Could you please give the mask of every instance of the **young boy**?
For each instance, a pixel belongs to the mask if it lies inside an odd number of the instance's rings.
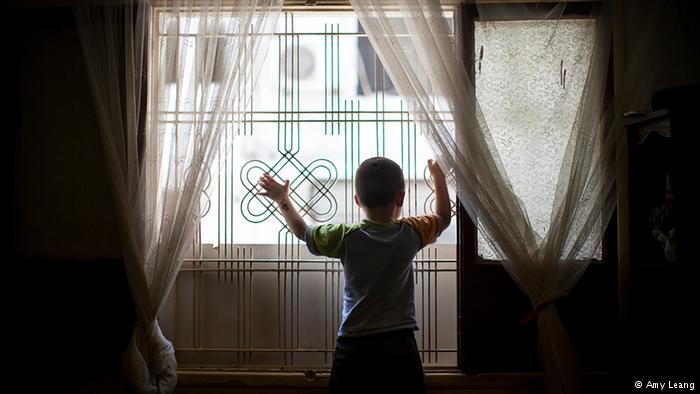
[[[291,203],[288,194],[289,180],[282,185],[265,173],[258,183],[264,191],[259,193],[276,202],[290,229],[299,239],[304,240],[311,253],[342,259],[345,280],[342,321],[338,334],[330,381],[331,393],[365,393],[372,392],[425,393],[424,374],[413,331],[418,329],[415,314],[412,260],[420,249],[433,242],[449,224],[451,215],[450,203],[444,173],[435,161],[429,159],[428,166],[436,193],[436,215],[429,215],[399,218],[404,201],[405,185],[402,170],[394,161],[381,157],[374,157],[363,162],[357,170],[355,178],[355,203],[364,211],[366,218],[355,224],[328,224],[308,226]]]

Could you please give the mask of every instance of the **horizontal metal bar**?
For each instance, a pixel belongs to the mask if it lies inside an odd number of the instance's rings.
[[[271,119],[253,120],[234,119],[228,120],[222,119],[221,122],[224,123],[228,122],[244,124],[267,123],[293,124],[298,123],[338,123],[338,120],[332,121],[329,119],[320,119],[284,120]],[[406,118],[402,120],[398,119],[353,119],[352,121],[348,120],[341,120],[340,123],[373,123],[377,122],[382,123],[392,123],[407,122]],[[180,120],[176,121],[165,120],[161,120],[160,124],[183,124],[204,123],[206,122],[201,120],[197,121]]]
[[[338,110],[334,111],[314,110],[308,110],[306,111],[221,111],[220,114],[235,115],[253,115],[258,114],[275,115],[279,114],[283,115],[310,114],[391,114],[410,115],[409,111],[394,110],[378,111],[380,110],[370,111],[354,111]],[[189,115],[210,114],[214,112],[192,111],[176,111],[158,110],[152,112],[161,114],[184,115]],[[452,112],[450,111],[441,111],[429,111],[432,113],[443,113],[447,114]]]
[[[186,267],[180,269],[180,272],[252,272],[277,272],[282,273],[287,272],[300,273],[309,272],[307,273],[316,272],[333,272],[338,273],[344,271],[341,269],[276,269],[272,268],[268,269],[256,269],[218,268],[190,268]],[[451,269],[445,269],[441,268],[437,269],[432,269],[416,268],[413,272],[456,272],[457,268]]]
[[[300,366],[276,364],[232,364],[224,365],[212,363],[213,364],[198,364],[182,363],[178,362],[177,373],[186,372],[219,372],[239,373],[255,375],[286,373],[304,373],[311,370],[321,373],[330,373],[330,365],[324,366]],[[454,366],[446,366],[425,364],[424,367],[426,374],[435,373],[462,373]]]
[[[341,269],[277,269],[273,268],[267,269],[247,269],[225,268],[181,268],[179,272],[252,272],[277,272],[281,273],[288,272],[298,273],[309,272],[334,272],[336,273],[344,271]]]
[[[297,353],[295,352],[304,353],[333,353],[335,350],[327,349],[257,349],[235,348],[182,348],[176,347],[175,350],[177,352],[230,352],[241,353],[245,352],[268,353]]]
[[[175,352],[228,352],[241,353],[245,352],[266,353],[332,353],[336,351],[333,349],[263,349],[229,348],[182,348],[176,347]],[[420,350],[419,348],[419,352],[424,353],[456,353],[458,349],[430,349]]]
[[[257,262],[262,263],[285,263],[283,262],[292,263],[290,262],[299,263],[339,263],[340,259],[331,259],[327,260],[317,259],[281,259],[267,258],[247,259],[207,258],[185,258],[183,262],[218,262],[253,263]],[[443,263],[456,263],[457,259],[415,259],[411,262],[424,263],[432,262]]]
[[[251,273],[258,272],[258,273],[267,272],[286,273],[284,272],[297,273],[309,273],[316,272],[339,273],[344,271],[339,269],[332,270],[334,269],[253,269],[209,268],[181,268],[179,272],[247,272]],[[430,269],[416,268],[413,272],[456,272],[457,268],[451,269]]]
[[[189,33],[172,34],[168,33],[159,33],[158,36],[163,38],[172,37],[202,37],[206,38],[221,37],[237,37],[241,36],[252,37],[277,36],[344,36],[367,37],[367,33],[355,32],[341,32],[337,33],[311,32],[279,32],[275,33],[260,33],[256,34],[226,33],[205,34]],[[412,35],[405,33],[400,34],[396,34],[396,37],[411,37]]]

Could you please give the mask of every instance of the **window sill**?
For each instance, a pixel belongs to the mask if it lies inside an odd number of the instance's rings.
[[[178,392],[185,392],[199,388],[264,389],[282,389],[327,390],[330,375],[329,371],[319,373],[312,379],[307,379],[303,372],[285,372],[265,371],[261,372],[207,369],[183,369],[178,369]],[[540,373],[484,373],[473,375],[465,375],[458,372],[428,372],[426,375],[428,388],[451,390],[457,389],[478,390],[499,390],[497,392],[542,393],[542,377]],[[590,387],[609,388],[615,380],[615,375],[611,373],[600,372],[585,374],[586,385]]]

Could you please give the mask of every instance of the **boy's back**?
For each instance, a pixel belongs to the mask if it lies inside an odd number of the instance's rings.
[[[416,217],[409,217],[382,224],[366,219],[357,224],[328,224],[308,227],[306,231],[306,244],[312,254],[340,258],[344,268],[345,283],[342,322],[337,335],[347,337],[368,335],[407,328],[417,329],[414,301],[414,279],[412,265],[412,260],[421,248],[435,240],[441,227],[439,217],[434,215],[427,215]]]

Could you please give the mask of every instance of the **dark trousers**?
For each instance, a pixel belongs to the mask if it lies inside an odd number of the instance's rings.
[[[338,337],[337,340],[330,381],[330,390],[331,394],[351,393],[355,394],[362,393],[425,393],[425,377],[420,356],[412,329],[403,329],[384,333],[359,337]]]

